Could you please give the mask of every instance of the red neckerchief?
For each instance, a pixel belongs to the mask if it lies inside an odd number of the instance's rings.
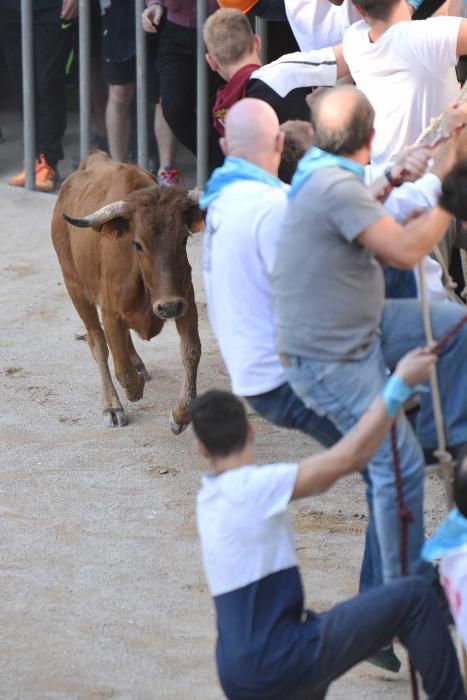
[[[260,67],[260,64],[248,64],[239,69],[226,84],[217,90],[216,99],[215,103],[212,109],[213,122],[216,130],[221,136],[224,136],[224,131],[225,119],[228,111],[231,106],[240,100],[245,97],[247,83],[252,73]]]

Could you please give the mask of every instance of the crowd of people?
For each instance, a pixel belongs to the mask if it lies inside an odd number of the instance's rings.
[[[196,503],[204,565],[217,616],[217,663],[221,683],[228,700],[301,700],[324,698],[331,682],[363,659],[396,673],[400,667],[393,640],[406,646],[431,700],[461,700],[466,697],[456,654],[447,628],[451,618],[431,556],[423,556],[425,538],[423,506],[425,467],[436,453],[437,438],[428,378],[436,362],[449,453],[456,467],[453,478],[457,506],[446,527],[454,522],[466,562],[467,375],[462,369],[467,350],[467,325],[459,329],[438,356],[426,347],[420,297],[421,271],[425,277],[434,337],[441,337],[465,316],[465,309],[445,288],[446,268],[467,243],[467,103],[457,100],[460,89],[459,59],[467,53],[467,25],[461,1],[398,0],[256,0],[210,0],[203,33],[210,72],[210,176],[199,201],[206,214],[203,267],[210,322],[230,377],[233,394],[213,390],[195,400],[191,413],[199,451],[211,464]],[[306,609],[287,510],[289,500],[320,494],[339,479],[359,470],[365,483],[369,517],[357,597],[321,614]],[[174,164],[176,140],[196,155],[196,3],[192,0],[149,0],[141,19],[144,30],[157,40],[151,60],[151,91],[160,164],[158,181],[168,186],[181,182]],[[70,47],[69,29],[78,10],[77,0],[34,0],[37,124],[36,188],[50,192],[55,186],[66,122],[65,67]],[[134,9],[130,0],[103,0],[95,5],[96,47],[93,53],[108,88],[101,134],[113,159],[128,161],[135,76]],[[325,451],[300,463],[255,466],[252,430],[238,397],[242,397],[260,416],[280,426],[299,430],[321,443]],[[259,38],[252,30],[251,14],[290,25],[299,49],[262,65]],[[20,13],[16,1],[0,0],[2,45],[13,71],[18,70]],[[400,545],[401,504],[396,482],[391,425],[399,458],[407,531],[407,578]],[[417,138],[442,113],[435,143]],[[96,80],[92,105],[99,124],[99,84]],[[415,415],[403,411],[408,399],[419,396]],[[436,246],[444,257],[443,266],[430,255]],[[9,183],[24,186],[23,171]]]

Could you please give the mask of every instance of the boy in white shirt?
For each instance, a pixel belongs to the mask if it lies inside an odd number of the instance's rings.
[[[459,90],[455,69],[459,56],[467,53],[467,21],[457,17],[438,17],[412,22],[410,9],[405,0],[354,0],[355,7],[363,19],[350,27],[344,36],[343,45],[344,56],[357,87],[365,93],[376,112],[375,127],[375,136],[372,146],[372,163],[379,164],[390,160],[406,146],[415,142],[432,118],[436,117],[444,111],[449,103],[457,98]]]
[[[205,570],[216,610],[218,635],[216,657],[220,682],[228,700],[323,700],[332,681],[397,637],[407,648],[423,679],[424,688],[430,700],[465,700],[457,659],[443,616],[436,600],[421,578],[410,577],[376,588],[320,614],[304,608],[303,591],[287,508],[290,500],[322,493],[340,478],[362,468],[380,443],[402,404],[398,383],[411,393],[418,390],[413,385],[426,379],[435,358],[426,351],[411,352],[402,360],[383,392],[351,432],[330,449],[296,464],[285,463],[257,466],[253,454],[254,433],[240,401],[228,392],[210,391],[194,400],[190,410],[199,453],[208,460],[212,472],[205,475],[197,499],[197,521]]]

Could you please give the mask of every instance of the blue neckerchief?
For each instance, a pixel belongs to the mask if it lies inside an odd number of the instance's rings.
[[[199,201],[199,205],[201,209],[206,209],[221,193],[224,187],[236,181],[243,180],[252,180],[260,182],[276,187],[284,188],[286,186],[279,179],[256,165],[240,158],[227,156],[222,166],[214,170],[201,195]]]
[[[467,518],[462,515],[457,509],[453,509],[441,524],[437,531],[426,541],[422,549],[422,558],[428,561],[440,558],[449,551],[467,545]]]
[[[329,167],[339,167],[351,171],[362,180],[364,179],[364,166],[346,158],[326,152],[313,145],[300,160],[295,173],[292,179],[291,186],[288,197],[290,198],[294,197],[311,175],[318,169]]]

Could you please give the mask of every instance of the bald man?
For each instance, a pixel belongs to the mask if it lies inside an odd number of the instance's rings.
[[[207,209],[206,230],[204,241],[204,277],[210,322],[226,366],[234,393],[245,398],[260,415],[278,425],[301,430],[329,447],[341,436],[332,424],[306,408],[289,387],[275,347],[273,314],[271,308],[270,277],[275,258],[276,243],[287,200],[287,188],[277,177],[284,139],[275,112],[267,103],[256,99],[246,98],[236,103],[227,114],[225,137],[221,138],[221,147],[226,157],[224,165],[212,174],[201,199],[201,205]]]
[[[349,86],[324,93],[315,101],[312,119],[316,148],[311,149],[302,161],[292,182],[291,193],[279,239],[273,279],[274,306],[277,324],[277,343],[289,383],[306,405],[330,420],[344,433],[350,430],[365,411],[402,355],[425,341],[419,301],[409,299],[385,300],[381,263],[405,269],[411,269],[442,239],[452,218],[448,212],[439,207],[403,226],[396,223],[363,183],[363,167],[369,160],[373,131],[374,112],[367,98],[357,89]],[[400,528],[391,445],[388,437],[368,466],[374,511],[385,582],[401,575]],[[463,369],[467,348],[467,332],[464,328],[454,339],[439,361],[438,370],[448,442],[453,454],[462,450],[467,440],[467,375]],[[404,415],[396,422],[405,502],[412,516],[408,531],[408,553],[410,570],[416,566],[423,541],[423,498],[424,456],[419,442]],[[436,440],[430,393],[422,395],[416,433],[424,448],[435,448]],[[439,337],[464,314],[459,305],[441,302],[430,305],[435,338]],[[457,137],[449,142],[446,154],[455,163]]]

